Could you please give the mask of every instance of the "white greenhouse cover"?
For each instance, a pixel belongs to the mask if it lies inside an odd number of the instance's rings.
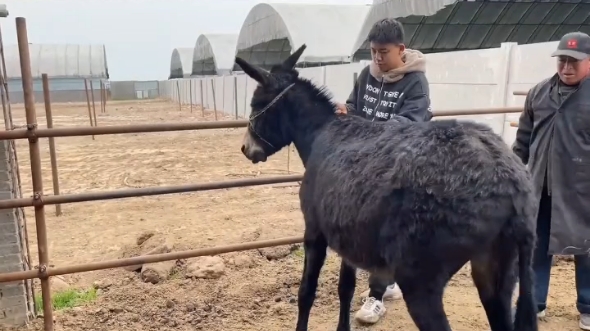
[[[170,72],[171,74],[177,71],[182,70],[184,76],[190,76],[192,71],[193,48],[175,48],[172,53],[171,57],[170,66]]]
[[[66,78],[81,77],[90,78],[94,77],[99,78],[106,78],[108,70],[106,56],[105,45],[99,45],[40,44],[29,44],[29,49],[31,65],[31,70],[33,78],[41,78],[42,73],[46,73],[50,78]],[[20,59],[18,49],[18,45],[7,45],[5,48],[5,58],[7,70],[6,75],[8,79],[21,78]]]
[[[277,4],[261,3],[252,8],[245,20],[241,28],[237,44],[237,51],[243,50],[264,42],[288,37],[293,52],[303,44],[308,45],[299,62],[349,62],[354,43],[369,11],[370,6],[364,5],[335,5],[313,4],[299,4],[283,3]]]
[[[369,12],[354,44],[352,54],[354,54],[362,45],[366,39],[369,32],[374,23],[385,18],[399,18],[414,15],[419,15],[430,16],[447,6],[456,3],[458,0],[374,0]]]
[[[196,42],[193,54],[192,63],[202,60],[212,58],[215,64],[217,72],[228,72],[232,70],[234,63],[237,42],[238,38],[238,34],[201,34],[198,38]]]

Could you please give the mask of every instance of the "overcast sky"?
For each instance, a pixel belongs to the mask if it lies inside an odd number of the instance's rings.
[[[203,33],[238,33],[242,23],[251,8],[262,1],[244,0],[63,0],[4,0],[10,13],[9,17],[0,21],[5,44],[16,44],[15,17],[21,16],[27,18],[28,36],[31,43],[105,44],[110,77],[113,80],[134,80],[167,79],[171,52],[175,47],[193,47],[199,35]],[[370,4],[371,0],[275,0],[270,2],[344,4]]]

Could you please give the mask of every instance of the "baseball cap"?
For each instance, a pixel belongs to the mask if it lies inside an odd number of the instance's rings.
[[[590,37],[588,34],[581,32],[572,32],[564,35],[561,39],[558,45],[557,50],[552,53],[551,57],[560,56],[566,56],[574,58],[578,60],[583,60],[590,57]]]

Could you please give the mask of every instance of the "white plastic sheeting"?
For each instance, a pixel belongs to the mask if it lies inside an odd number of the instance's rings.
[[[90,78],[108,78],[108,70],[105,46],[101,45],[37,44],[29,44],[29,48],[31,65],[31,70],[33,78],[40,78],[44,72],[51,78],[73,78],[77,77]],[[18,49],[18,45],[7,45],[5,48],[5,56],[7,71],[8,79],[21,78],[20,61]]]
[[[366,39],[371,27],[378,21],[385,18],[400,18],[414,15],[421,16],[429,16],[433,15],[440,10],[449,5],[455,4],[458,0],[374,0],[372,5],[360,30],[352,49],[353,49],[352,54],[356,53],[356,51],[360,49]]]
[[[192,64],[192,75],[200,75],[198,67],[203,64],[207,65],[212,64],[214,68],[211,68],[216,74],[221,75],[230,73],[233,68],[237,42],[238,38],[238,34],[201,34],[197,39],[193,53]]]
[[[350,57],[355,39],[358,34],[369,11],[370,6],[362,5],[334,5],[312,4],[298,4],[282,3],[278,4],[260,3],[251,9],[242,26],[237,43],[237,52],[244,50],[265,42],[287,38],[293,52],[303,44],[308,45],[299,62],[350,62]]]
[[[170,66],[170,74],[169,78],[177,78],[188,77],[191,75],[192,69],[193,48],[175,48],[172,53],[171,57]]]

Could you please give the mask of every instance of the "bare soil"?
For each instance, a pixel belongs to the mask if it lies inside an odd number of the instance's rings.
[[[187,279],[183,267],[188,261],[181,261],[169,279],[157,284],[144,283],[136,273],[118,269],[63,276],[72,287],[87,288],[98,280],[101,285],[97,301],[69,310],[55,312],[55,329],[73,331],[199,330],[216,331],[226,330],[265,331],[289,330],[294,328],[297,314],[296,295],[302,268],[302,255],[300,249],[285,253],[261,250],[221,255],[226,265],[224,275],[215,279]],[[296,186],[261,186],[201,192],[62,205],[64,214],[56,218],[53,205],[46,207],[50,260],[52,265],[61,266],[117,258],[125,255],[141,234],[149,230],[171,238],[175,250],[193,249],[256,240],[301,235],[303,228]],[[214,130],[140,134],[107,135],[56,139],[61,194],[205,182],[302,172],[303,168],[296,154],[283,150],[263,165],[251,165],[239,151],[244,128]],[[128,124],[199,121],[213,121],[215,114],[184,106],[157,100],[136,102],[109,102],[106,114],[97,113],[99,126]],[[490,330],[466,265],[449,283],[445,296],[445,308],[455,331],[481,331]],[[548,315],[540,330],[578,331],[573,268],[572,262],[560,261],[553,270]],[[311,317],[310,330],[330,330],[336,327],[338,312],[337,286],[339,259],[331,253],[321,275],[318,296]],[[53,104],[54,127],[89,126],[89,121],[85,104]],[[389,310],[383,320],[371,328],[375,330],[416,331],[402,301],[386,304]],[[28,143],[22,140],[17,143],[24,196],[32,196]],[[52,194],[51,170],[47,140],[43,139],[41,145],[45,194]],[[37,259],[35,222],[32,208],[26,208],[32,261]],[[353,310],[360,308],[359,294],[367,288],[366,275],[360,275]],[[15,125],[25,124],[23,105],[14,105],[13,110]],[[39,123],[45,123],[44,107],[37,103]],[[32,322],[31,330],[42,330],[42,319]],[[353,328],[359,331],[368,327],[354,323]],[[230,119],[218,114],[218,120]]]

